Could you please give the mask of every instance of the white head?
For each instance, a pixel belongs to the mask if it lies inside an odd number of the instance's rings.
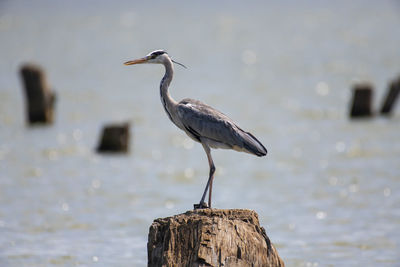
[[[175,63],[180,65],[186,68],[184,65],[171,59],[166,51],[162,50],[157,50],[150,53],[146,56],[145,57],[130,61],[125,62],[124,64],[127,65],[141,64],[146,63],[161,64],[165,64],[166,61],[170,60]]]

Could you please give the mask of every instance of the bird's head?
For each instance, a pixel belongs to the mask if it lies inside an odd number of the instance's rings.
[[[141,64],[146,63],[161,64],[165,64],[166,61],[170,60],[173,62],[186,68],[184,65],[171,59],[166,51],[161,50],[157,50],[150,53],[146,56],[142,58],[137,59],[125,62],[124,64],[127,65]]]

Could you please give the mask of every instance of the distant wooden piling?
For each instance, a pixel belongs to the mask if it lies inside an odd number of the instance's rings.
[[[362,84],[358,84],[353,87],[353,95],[351,103],[350,112],[349,117],[354,118],[371,117],[373,114],[372,108],[373,88],[371,84],[366,83]]]
[[[21,67],[20,72],[21,77],[25,88],[27,121],[29,124],[38,123],[52,123],[54,119],[54,115],[55,95],[48,86],[46,79],[45,74],[41,67],[31,64],[26,64]]]
[[[125,153],[129,151],[130,131],[130,123],[126,123],[118,124],[113,124],[104,126],[100,140],[97,150],[99,152],[118,152]]]
[[[272,266],[277,267],[284,266],[284,263],[278,254],[276,249],[268,237],[264,228],[260,226],[257,213],[250,210],[241,210],[237,209],[231,210],[204,209],[190,211],[171,217],[156,219],[151,226],[149,230],[148,243],[148,267],[159,266],[232,266]]]
[[[390,116],[394,106],[399,94],[400,90],[400,77],[396,78],[398,79],[392,81],[389,86],[386,97],[384,99],[380,112],[383,115]]]

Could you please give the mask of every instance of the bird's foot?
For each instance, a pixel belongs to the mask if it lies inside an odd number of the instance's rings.
[[[204,202],[202,202],[198,204],[194,204],[194,210],[198,209],[202,209],[209,208],[209,206]]]

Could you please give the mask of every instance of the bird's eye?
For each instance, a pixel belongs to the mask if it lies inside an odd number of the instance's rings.
[[[152,53],[151,56],[152,59],[156,58],[156,57],[165,53],[167,52],[161,51],[156,51]]]

